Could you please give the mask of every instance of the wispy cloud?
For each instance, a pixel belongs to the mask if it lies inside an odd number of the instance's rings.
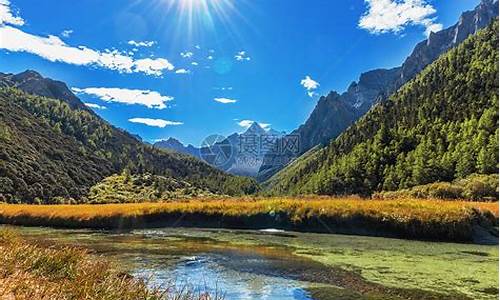
[[[307,75],[305,78],[300,81],[300,83],[307,91],[307,93],[309,97],[313,97],[316,94],[315,91],[320,85],[317,81],[313,80],[310,76]]]
[[[182,52],[180,53],[181,57],[186,58],[190,58],[194,55],[193,52],[187,51],[186,52]]]
[[[182,68],[180,69],[178,69],[174,72],[177,74],[189,74],[190,72],[189,70]]]
[[[227,87],[215,87],[212,89],[217,90],[223,90],[221,91],[229,90],[233,90],[233,87],[229,87],[231,86]]]
[[[166,108],[166,102],[173,100],[174,98],[170,96],[164,96],[155,91],[135,89],[113,88],[94,87],[90,88],[72,88],[73,91],[78,94],[85,94],[98,97],[100,99],[106,102],[113,102],[131,105],[135,104],[139,105],[143,105],[149,108],[160,109]]]
[[[103,110],[104,109],[108,109],[104,106],[103,106],[93,103],[84,103],[87,107],[95,109]]]
[[[73,33],[73,30],[65,30],[61,32],[61,36],[67,38]]]
[[[404,0],[400,1],[392,0],[365,0],[368,6],[368,11],[359,19],[359,27],[367,30],[371,33],[375,34],[388,33],[386,32],[398,33],[405,29],[406,26],[413,25],[419,25],[426,27],[425,34],[428,35],[432,32],[440,31],[443,27],[443,25],[435,22],[436,9],[425,0]]]
[[[25,21],[19,16],[13,14],[10,7],[10,1],[8,0],[0,0],[0,25],[9,24],[19,26],[25,25]]]
[[[174,126],[183,125],[183,122],[179,122],[166,120],[161,119],[141,118],[132,118],[128,120],[129,122],[143,124],[149,126],[163,128],[167,126]]]
[[[224,98],[214,98],[214,101],[225,104],[234,103],[238,102],[237,101],[236,99]]]
[[[198,62],[191,62],[191,65],[196,66],[200,65],[199,64]]]
[[[249,61],[252,59],[247,55],[246,51],[240,51],[234,56],[237,61]]]
[[[244,128],[247,129],[254,123],[256,122],[252,120],[242,120],[236,123],[239,125],[239,126]],[[263,129],[267,130],[270,128],[271,124],[267,123],[257,122]]]
[[[127,42],[129,43],[127,44],[137,47],[151,47],[157,43],[154,41],[137,41],[131,40]]]
[[[72,46],[67,44],[58,37],[50,34],[46,37],[32,34],[8,25],[22,26],[25,22],[22,18],[13,15],[10,9],[8,0],[0,0],[0,26],[0,45],[0,49],[3,49],[14,52],[24,52],[33,54],[53,62],[61,62],[75,65],[100,67],[124,73],[144,73],[148,75],[160,76],[166,70],[170,71],[175,68],[167,59],[163,58],[150,59],[152,58],[140,59],[136,58],[128,53],[115,50],[95,50],[85,46]]]

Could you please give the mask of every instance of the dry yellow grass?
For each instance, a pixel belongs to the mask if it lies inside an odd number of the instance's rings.
[[[40,244],[23,240],[15,231],[7,229],[0,229],[0,291],[0,299],[27,299],[97,299],[120,300],[135,300],[139,299],[150,300],[198,300],[209,299],[222,300],[222,297],[201,292],[190,291],[188,287],[178,289],[174,286],[167,286],[163,289],[149,288],[145,282],[120,271],[110,262],[100,256],[89,254],[86,250],[62,245],[50,244]]]
[[[218,199],[198,199],[175,202],[87,205],[54,205],[0,204],[0,216],[4,218],[23,216],[30,216],[34,218],[64,218],[85,221],[95,218],[118,217],[135,217],[165,213],[199,213],[209,215],[240,216],[249,216],[259,214],[268,214],[287,213],[296,220],[314,216],[347,216],[358,214],[376,217],[387,217],[410,218],[426,221],[440,219],[459,220],[473,210],[490,213],[498,218],[498,203],[494,202],[449,201],[437,200],[427,200],[404,198],[393,200],[366,200],[354,197],[339,198],[323,197],[302,197],[300,198],[240,198]]]
[[[489,230],[498,224],[498,203],[459,201],[427,200],[404,198],[392,200],[367,200],[354,197],[339,198],[311,196],[294,198],[247,198],[201,199],[153,203],[108,204],[96,205],[44,205],[0,204],[0,223],[21,225],[78,228],[102,228],[125,229],[146,227],[190,226],[201,227],[238,228],[242,229],[279,228],[302,231],[378,235],[422,239],[429,239],[451,241],[472,241],[478,225]]]

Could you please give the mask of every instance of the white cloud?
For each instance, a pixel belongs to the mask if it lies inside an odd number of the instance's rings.
[[[190,58],[194,55],[193,52],[187,51],[186,52],[182,52],[180,53],[181,57],[186,58]]]
[[[198,45],[195,45],[195,48],[199,50],[202,48]]]
[[[99,104],[89,103],[84,103],[86,106],[94,109],[101,109],[99,110],[108,109],[104,106],[98,105]]]
[[[319,94],[315,93],[317,92],[311,91],[309,91],[308,90],[307,95],[312,98],[313,97]]]
[[[206,58],[209,60],[213,60],[213,56],[210,55]]]
[[[10,1],[8,0],[0,0],[0,25],[10,24],[11,25],[21,26],[25,24],[25,22],[22,18],[18,16],[14,16],[10,8]]]
[[[397,33],[403,30],[406,26],[413,25],[420,25],[426,27],[426,35],[433,31],[438,31],[442,29],[443,25],[435,22],[435,17],[436,9],[425,0],[364,0],[368,5],[368,11],[359,19],[359,27],[365,29],[374,34],[378,34],[390,32]]]
[[[198,62],[192,62],[191,65],[198,66],[199,65]]]
[[[64,30],[60,35],[63,37],[68,38],[73,32],[73,30]]]
[[[236,123],[241,127],[245,128],[246,129],[250,127],[255,121],[251,120],[242,120]],[[267,130],[270,128],[271,124],[267,123],[263,123],[259,122],[258,123],[263,129]],[[237,120],[236,118],[235,120]]]
[[[151,47],[157,43],[154,41],[137,41],[131,40],[127,42],[129,43],[127,44],[137,47]]]
[[[234,56],[237,61],[250,61],[251,59],[251,58],[247,56],[246,51],[240,51]]]
[[[149,75],[154,75],[158,76],[162,75],[162,71],[165,70],[171,71],[174,69],[174,65],[170,63],[167,59],[162,58],[150,59],[152,58],[147,58],[145,59],[139,59],[135,61],[135,71],[137,72],[141,72],[145,73]]]
[[[166,108],[166,102],[173,100],[174,98],[170,96],[164,96],[155,91],[134,89],[114,88],[97,88],[86,88],[82,89],[78,88],[72,88],[73,91],[78,94],[82,94],[82,93],[98,97],[100,99],[107,102],[113,102],[126,104],[130,105],[134,104],[143,105],[149,108],[162,109]]]
[[[150,75],[160,76],[164,70],[173,70],[174,66],[167,60],[163,58],[151,59],[137,59],[127,53],[116,50],[103,50],[105,51],[94,50],[85,46],[74,46],[68,45],[58,37],[50,34],[46,37],[28,33],[14,27],[5,25],[7,24],[21,26],[24,24],[24,20],[19,17],[13,16],[10,9],[8,0],[0,0],[0,49],[3,49],[14,52],[24,52],[36,55],[53,62],[62,62],[75,65],[88,66],[96,66],[124,73],[129,73],[140,72]]]
[[[172,126],[183,125],[183,122],[178,122],[160,119],[140,118],[132,118],[128,120],[129,122],[143,124],[149,126],[158,127],[163,128],[167,126]]]
[[[305,78],[300,81],[300,84],[309,91],[311,91],[318,88],[320,84],[314,80],[309,76],[306,76]]]
[[[0,49],[4,49],[15,52],[25,52],[37,55],[52,62],[62,62],[70,64],[85,66],[96,66],[124,73],[142,72],[148,75],[161,75],[164,70],[173,70],[174,66],[166,59],[162,58],[152,59],[136,59],[128,54],[122,53],[117,50],[103,52],[91,49],[84,46],[75,47],[65,44],[59,37],[50,35],[46,37],[37,36],[9,26],[4,26],[0,28]]]
[[[181,68],[182,69],[178,69],[174,72],[177,74],[189,74],[190,72],[189,70]]]
[[[214,101],[225,104],[234,103],[238,102],[237,101],[236,99],[222,98],[214,98]]]
[[[443,25],[438,23],[432,23],[432,22],[430,19],[429,21],[431,24],[426,25],[426,29],[424,34],[427,36],[429,36],[431,32],[437,32],[442,30],[443,29]]]

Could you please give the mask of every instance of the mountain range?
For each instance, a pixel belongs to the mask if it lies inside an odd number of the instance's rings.
[[[255,192],[257,185],[251,179],[229,175],[194,157],[169,151],[157,149],[138,140],[135,136],[113,126],[88,109],[67,87],[64,83],[43,77],[35,71],[30,70],[19,74],[0,74],[0,148],[0,201],[17,202],[48,202],[57,197],[85,202],[90,188],[109,176],[122,173],[143,174],[147,173],[181,180],[198,189],[217,194],[241,194]]]
[[[417,44],[413,51],[400,67],[389,69],[377,69],[361,74],[358,82],[351,83],[346,92],[340,94],[334,91],[320,98],[316,106],[305,123],[290,133],[300,138],[300,148],[299,155],[318,145],[325,145],[340,134],[368,111],[375,104],[386,98],[422,71],[426,66],[434,61],[442,54],[461,43],[468,37],[489,24],[498,14],[498,0],[483,0],[474,10],[463,13],[456,24],[439,32],[432,32],[427,39]],[[297,153],[282,152],[277,155],[273,153],[268,155],[264,160],[266,162],[261,168],[257,177],[259,181],[264,181],[283,168],[285,164],[298,157]]]
[[[276,140],[286,134],[271,128],[267,130],[254,121],[243,133],[234,133],[226,137],[217,136],[214,141],[210,141],[211,136],[205,140],[200,147],[195,147],[191,144],[186,146],[176,139],[172,137],[168,139],[155,142],[153,147],[172,150],[181,153],[188,154],[206,161],[210,164],[228,173],[235,175],[255,177],[262,166],[265,155],[273,151]]]
[[[465,180],[475,174],[498,174],[498,64],[499,58],[498,17],[485,28],[470,36],[462,43],[443,54],[389,97],[379,101],[361,118],[325,147],[315,148],[292,162],[266,182],[269,191],[278,194],[353,194],[370,195],[375,192],[401,190],[432,183]],[[435,191],[435,197],[450,197],[451,190],[441,189]],[[482,183],[477,183],[474,189],[482,190]]]

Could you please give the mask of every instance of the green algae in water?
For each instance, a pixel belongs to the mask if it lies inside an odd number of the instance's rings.
[[[426,290],[451,294],[456,293],[466,295],[473,299],[497,299],[498,275],[498,246],[411,241],[383,238],[351,236],[303,234],[296,240],[290,241],[290,246],[295,247],[295,254],[307,257],[330,266],[340,266],[348,270],[359,272],[367,280],[387,286]]]
[[[452,299],[497,299],[498,289],[498,246],[411,241],[385,238],[323,234],[291,233],[286,236],[250,231],[178,229],[140,230],[119,234],[107,232],[93,232],[63,230],[43,229],[23,229],[27,234],[65,241],[69,241],[96,249],[101,252],[116,255],[126,252],[130,259],[138,255],[159,255],[167,253],[180,256],[189,253],[212,252],[225,256],[234,251],[247,251],[251,254],[267,257],[270,275],[276,270],[306,273],[294,278],[308,281],[308,290],[316,299],[441,299],[445,293]],[[330,284],[316,285],[315,282],[324,283],[334,276],[355,280],[351,282],[339,282],[347,286],[354,286],[352,290]],[[366,288],[374,289],[375,293],[364,292],[362,296],[358,291]],[[290,266],[303,264],[302,268],[291,268]],[[306,259],[302,263],[297,257]],[[402,291],[404,296],[398,297]]]

